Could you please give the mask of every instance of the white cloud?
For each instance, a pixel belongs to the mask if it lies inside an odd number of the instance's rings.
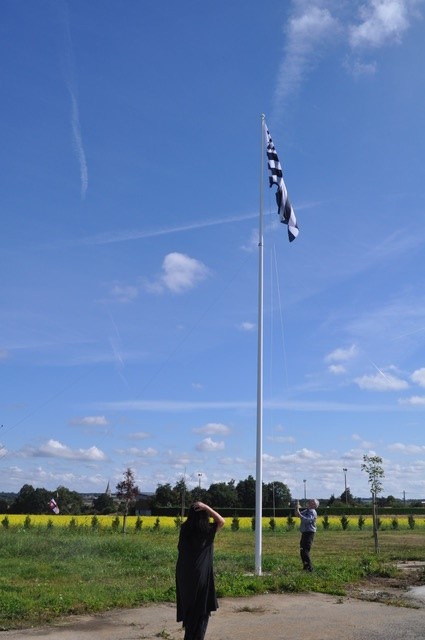
[[[74,450],[53,439],[50,439],[37,449],[28,449],[23,452],[23,456],[38,457],[48,457],[87,461],[101,461],[106,459],[105,455],[101,450],[94,446],[87,449],[82,449],[82,448]]]
[[[214,441],[210,438],[206,438],[200,442],[197,446],[196,448],[198,451],[202,451],[211,452],[222,450],[225,448],[224,442],[218,442]]]
[[[305,74],[309,71],[320,54],[321,49],[325,43],[332,40],[340,28],[338,20],[332,16],[328,8],[322,6],[322,2],[315,0],[308,2],[296,2],[294,15],[290,18],[285,37],[286,46],[284,59],[280,67],[276,91],[276,102],[278,106],[288,95],[297,90],[304,78]]]
[[[193,429],[193,432],[206,435],[218,435],[216,434],[225,435],[229,435],[230,431],[229,427],[223,424],[219,423],[209,423],[205,425],[205,426]]]
[[[412,397],[404,399],[399,399],[399,404],[403,405],[420,406],[425,406],[425,396],[412,396]]]
[[[156,456],[158,452],[154,448],[150,447],[144,449],[140,449],[136,447],[131,447],[127,449],[120,449],[116,451],[121,455],[132,456],[136,458],[148,458]]]
[[[272,435],[267,436],[267,440],[272,442],[283,443],[288,443],[292,444],[296,441],[294,437],[290,435],[285,434],[286,429],[283,425],[278,424],[274,427]]]
[[[335,375],[340,375],[346,372],[346,370],[344,366],[342,365],[330,365],[328,368],[329,372]]]
[[[85,417],[77,418],[70,421],[70,424],[74,425],[95,426],[105,426],[109,424],[109,423],[105,416],[87,416]]]
[[[336,364],[329,364],[328,371],[334,375],[340,375],[345,374],[346,370],[345,366],[340,363],[346,362],[356,357],[358,353],[358,347],[354,344],[347,348],[338,348],[333,351],[324,357],[324,361],[330,363],[338,363]]]
[[[421,368],[414,371],[411,376],[411,380],[420,386],[425,388],[425,368]]]
[[[408,445],[401,443],[395,443],[387,447],[389,450],[399,452],[408,455],[425,455],[425,445]]]
[[[343,349],[345,348],[338,348],[328,354],[325,358],[325,362],[338,362],[345,361],[349,360],[353,358],[358,354],[358,350],[357,346],[353,344],[349,348]]]
[[[357,434],[353,434],[351,438],[352,440],[357,441],[359,442],[362,449],[362,450],[369,449],[373,446],[373,443],[365,440]]]
[[[278,443],[284,443],[284,444],[288,443],[292,444],[295,443],[295,438],[292,436],[268,436],[267,439],[268,441]]]
[[[390,374],[388,374],[380,371],[373,375],[365,375],[355,379],[355,382],[361,389],[379,391],[397,391],[405,389],[409,386],[407,382]]]
[[[355,77],[366,76],[371,76],[375,74],[377,70],[377,61],[367,62],[363,62],[357,58],[352,60],[348,59],[344,62],[344,67],[351,75]]]
[[[340,0],[293,0],[292,4],[293,10],[284,34],[284,55],[278,74],[275,96],[275,110],[279,112],[285,99],[298,90],[307,75],[315,66],[329,44],[342,44],[346,47],[350,47],[350,51],[362,52],[366,49],[376,50],[385,46],[400,42],[409,28],[413,18],[420,16],[418,7],[422,0],[366,0],[359,2],[340,2]],[[377,64],[374,60],[366,62],[358,58],[352,59],[349,54],[342,64],[350,74],[357,77],[376,74]]]
[[[349,40],[350,44],[353,48],[362,47],[380,47],[389,42],[399,42],[403,33],[409,28],[409,9],[415,4],[407,0],[370,0],[360,7],[360,23],[356,25],[351,26],[349,30]]]
[[[240,330],[249,332],[253,331],[256,327],[257,326],[253,323],[249,322],[242,322],[238,327]]]
[[[139,293],[138,287],[133,285],[129,285],[121,284],[115,281],[112,285],[110,293],[114,300],[118,302],[126,303],[131,301],[138,297]]]
[[[258,249],[259,241],[259,235],[258,230],[253,230],[251,231],[251,235],[249,239],[247,244],[241,246],[242,250],[248,252],[252,252],[257,249]]]
[[[300,459],[307,460],[311,460],[318,459],[322,457],[321,453],[310,450],[306,448],[303,448],[297,452],[297,456],[298,455]]]
[[[176,293],[182,293],[194,288],[197,284],[207,278],[210,274],[210,270],[201,261],[178,252],[173,252],[165,256],[162,266],[162,273],[157,280],[151,283],[147,283],[146,287],[149,291],[160,293],[166,290]]]
[[[319,452],[307,449],[308,448],[303,448],[293,453],[287,455],[283,455],[279,457],[280,461],[288,464],[292,464],[296,465],[305,463],[307,461],[312,461],[320,459],[322,456]]]
[[[131,440],[142,440],[150,437],[150,435],[148,433],[144,432],[133,432],[128,435],[128,438]]]

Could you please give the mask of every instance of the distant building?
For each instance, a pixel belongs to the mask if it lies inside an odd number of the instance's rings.
[[[138,497],[135,504],[135,515],[140,516],[151,516],[151,501],[154,494],[153,492],[141,492]]]

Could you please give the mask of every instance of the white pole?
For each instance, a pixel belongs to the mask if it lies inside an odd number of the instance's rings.
[[[256,463],[256,496],[255,519],[255,571],[256,575],[262,575],[262,437],[263,391],[263,264],[264,260],[263,253],[263,165],[264,159],[263,155],[264,143],[264,124],[265,116],[261,115],[261,146],[260,181],[260,204],[259,227],[259,272],[258,295],[258,352],[257,375],[257,430]]]

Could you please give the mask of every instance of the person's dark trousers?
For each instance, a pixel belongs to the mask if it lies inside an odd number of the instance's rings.
[[[312,571],[313,569],[310,556],[310,552],[312,545],[314,536],[314,532],[304,532],[301,534],[300,545],[300,554],[303,565],[303,569],[307,571]]]
[[[184,640],[204,640],[209,620],[210,615],[209,613],[200,617],[193,626],[189,625],[186,626],[185,631]]]

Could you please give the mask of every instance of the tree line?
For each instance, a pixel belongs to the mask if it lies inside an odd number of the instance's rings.
[[[238,482],[234,480],[211,484],[208,489],[198,486],[190,490],[183,478],[173,486],[169,483],[157,485],[156,491],[152,495],[142,494],[135,482],[133,470],[127,469],[123,475],[123,480],[118,483],[113,494],[105,491],[94,498],[88,504],[82,494],[60,486],[54,492],[43,488],[36,488],[26,483],[14,497],[0,497],[0,513],[23,514],[47,514],[51,512],[49,504],[53,497],[63,515],[100,514],[105,515],[119,512],[130,515],[138,511],[169,507],[179,510],[189,506],[192,502],[201,501],[215,506],[231,508],[253,508],[255,504],[255,479],[250,475],[245,479]],[[272,482],[267,484],[263,483],[263,506],[276,509],[289,506],[291,502],[291,494],[287,485],[281,482]]]

